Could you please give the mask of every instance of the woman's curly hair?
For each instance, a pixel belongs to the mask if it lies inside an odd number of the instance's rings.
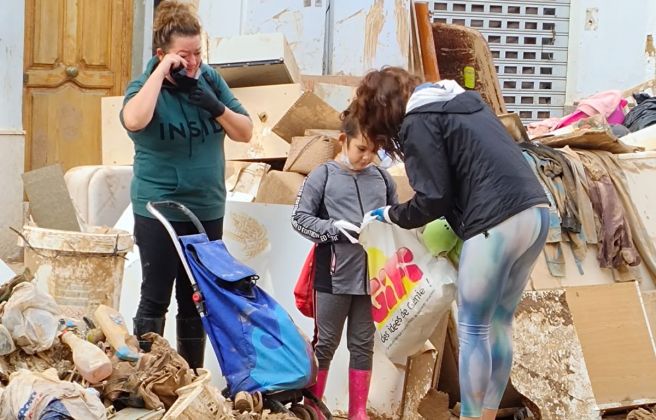
[[[158,5],[153,26],[153,43],[154,47],[167,51],[173,36],[191,36],[200,35],[201,31],[201,27],[199,19],[194,7],[192,5],[173,0],[165,0]]]
[[[356,91],[356,96],[350,107],[353,114],[358,121],[362,133],[378,147],[382,148],[389,154],[398,158],[402,157],[402,151],[398,141],[398,133],[405,114],[406,105],[410,96],[414,90],[423,81],[420,77],[412,74],[402,68],[388,66],[381,69],[371,71],[364,76]]]

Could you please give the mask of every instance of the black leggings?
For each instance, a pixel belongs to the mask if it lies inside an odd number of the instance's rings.
[[[139,249],[142,271],[141,297],[137,311],[136,318],[164,318],[170,303],[173,286],[175,280],[178,310],[177,319],[200,317],[192,300],[193,290],[170,237],[163,225],[156,219],[135,215],[134,236]],[[223,218],[202,223],[210,240],[217,240],[222,238],[223,230]],[[170,222],[179,237],[198,233],[192,222]]]

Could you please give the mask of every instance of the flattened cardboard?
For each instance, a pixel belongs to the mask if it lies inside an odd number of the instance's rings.
[[[636,281],[616,284],[566,288],[567,301],[582,349],[597,405],[601,408],[615,408],[656,402],[656,350],[647,326],[647,321],[639,293],[639,287]]]
[[[287,111],[274,127],[272,131],[286,141],[291,142],[292,138],[296,136],[303,136],[306,129],[310,128],[317,129],[324,129],[339,130],[341,125],[338,111],[316,95],[315,93],[306,91],[301,96]]]
[[[62,167],[58,164],[30,171],[22,175],[24,186],[30,205],[30,212],[34,221],[38,227],[52,229],[81,232],[81,229],[73,203],[65,183]]]
[[[519,143],[530,140],[527,132],[518,114],[514,113],[507,113],[505,114],[496,115],[500,120],[506,129],[515,141]]]
[[[615,154],[630,153],[643,150],[641,147],[627,145],[612,134],[609,129],[593,128],[578,130],[565,134],[559,135],[553,135],[532,139],[550,147],[557,148],[566,146],[581,149],[604,150]]]

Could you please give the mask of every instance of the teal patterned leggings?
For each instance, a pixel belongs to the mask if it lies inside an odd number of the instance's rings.
[[[464,242],[459,267],[458,288],[459,375],[461,395],[461,415],[465,417],[480,417],[483,408],[494,409],[498,408],[509,378],[512,361],[512,322],[514,313],[528,281],[529,275],[545,243],[549,224],[547,208],[534,207],[513,216],[491,229]]]

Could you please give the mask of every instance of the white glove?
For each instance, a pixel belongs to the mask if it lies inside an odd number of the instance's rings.
[[[360,227],[357,226],[347,221],[343,220],[339,220],[332,223],[342,234],[344,234],[351,243],[358,243],[358,239],[353,236],[349,231],[359,235],[360,231]]]
[[[390,217],[389,219],[389,214],[390,206],[386,206],[374,210],[367,213],[364,217],[361,226],[362,230],[365,226],[373,221],[379,221],[385,223],[392,224]]]

